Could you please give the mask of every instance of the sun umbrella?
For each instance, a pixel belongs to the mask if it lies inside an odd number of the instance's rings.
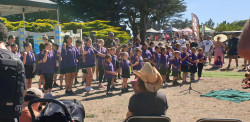
[[[174,32],[178,32],[181,31],[173,27],[170,28],[164,31],[167,32],[172,32],[170,31]]]
[[[149,29],[145,31],[148,33],[160,33],[158,31],[152,28]]]
[[[215,36],[214,39],[216,42],[219,36],[220,38],[220,40],[218,41],[223,42],[227,40],[227,36],[223,34],[219,34]]]

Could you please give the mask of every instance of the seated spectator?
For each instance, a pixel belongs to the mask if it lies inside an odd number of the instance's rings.
[[[32,118],[30,113],[28,109],[28,105],[31,100],[39,98],[43,98],[43,94],[44,95],[40,89],[36,88],[29,88],[26,92],[24,99],[23,109],[22,111],[22,115],[20,117],[20,122],[32,122]],[[35,116],[37,117],[39,114],[40,103],[34,103],[32,106],[33,111]]]
[[[130,99],[128,108],[129,110],[127,114],[127,117],[134,116],[158,116],[165,115],[165,113],[168,108],[168,106],[166,96],[164,93],[157,91],[161,88],[162,84],[162,78],[160,74],[155,68],[151,66],[151,64],[147,62],[140,71],[134,71],[134,74],[138,76],[138,80],[135,84],[135,88],[137,92],[137,93],[133,95]]]

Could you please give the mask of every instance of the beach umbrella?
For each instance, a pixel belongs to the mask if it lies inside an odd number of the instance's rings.
[[[145,31],[148,33],[160,33],[158,31],[152,28],[149,29]]]
[[[219,39],[220,42],[224,42],[228,39],[226,35],[222,34],[219,34],[215,36],[214,39],[216,42],[217,40],[217,38],[220,37],[220,41]]]
[[[181,31],[173,27],[170,28],[164,31],[165,32],[177,32]]]
[[[159,33],[163,33],[164,31],[165,30],[161,29],[160,28]]]

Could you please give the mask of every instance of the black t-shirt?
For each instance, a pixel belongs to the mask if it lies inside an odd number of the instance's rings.
[[[105,42],[104,47],[109,48],[116,46],[115,40],[111,40],[109,39]]]
[[[135,94],[130,98],[129,105],[128,107],[129,111],[133,113],[133,115],[138,116],[156,116],[165,115],[165,111],[169,108],[168,107],[166,96],[164,93],[160,92],[150,92],[146,93],[141,93]]]
[[[228,40],[228,49],[231,50],[237,50],[238,41],[239,39],[235,37]]]
[[[198,47],[198,43],[196,42],[191,42],[190,47],[190,48],[195,47],[195,48]]]

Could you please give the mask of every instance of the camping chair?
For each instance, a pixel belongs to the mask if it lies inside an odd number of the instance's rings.
[[[204,118],[200,119],[196,122],[243,122],[241,120],[235,119],[217,119],[207,118]]]
[[[171,122],[170,118],[169,118],[165,116],[133,116],[128,118],[124,121],[127,122]]]

